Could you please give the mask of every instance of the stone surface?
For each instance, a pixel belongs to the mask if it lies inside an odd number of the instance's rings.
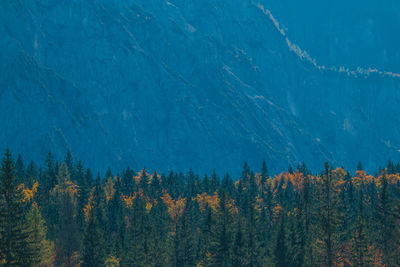
[[[108,165],[118,170],[128,165],[166,171],[171,169],[185,171],[191,167],[198,172],[210,172],[213,168],[238,174],[245,159],[255,168],[259,168],[264,157],[273,173],[303,161],[314,170],[320,170],[324,160],[353,169],[360,159],[365,166],[374,170],[389,159],[400,160],[399,110],[400,78],[375,74],[347,73],[321,69],[289,49],[287,42],[269,17],[257,6],[258,2],[243,0],[222,1],[196,0],[111,1],[107,0],[51,0],[13,1],[0,1],[0,143],[9,145],[13,151],[21,153],[25,159],[42,160],[48,151],[52,151],[60,159],[68,148],[89,167],[103,171]],[[267,9],[269,0],[262,3]]]

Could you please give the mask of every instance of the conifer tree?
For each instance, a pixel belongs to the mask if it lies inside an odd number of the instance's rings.
[[[16,182],[15,165],[8,147],[3,158],[0,173],[0,254],[0,259],[4,266],[29,266],[33,260],[33,253],[28,238],[30,233],[25,220],[25,213],[22,193],[17,186]]]
[[[230,266],[231,250],[230,252],[231,244],[231,223],[232,219],[227,206],[227,195],[225,191],[221,191],[219,194],[219,210],[217,214],[217,218],[216,225],[217,223],[216,232],[217,237],[215,250],[216,256],[216,265],[221,267]]]
[[[246,245],[248,257],[248,266],[252,267],[261,265],[260,264],[260,244],[258,236],[260,234],[255,231],[259,229],[258,224],[259,222],[258,217],[254,208],[255,203],[254,202],[254,197],[252,197],[248,202],[248,212],[246,228],[246,235],[247,243]]]
[[[77,163],[75,173],[75,183],[79,186],[80,190],[80,193],[78,197],[77,209],[78,213],[77,215],[78,217],[78,224],[81,232],[83,230],[84,224],[84,215],[83,211],[89,196],[90,190],[89,184],[87,182],[84,169],[81,161],[79,160]]]
[[[332,169],[327,162],[325,165],[325,169],[317,186],[317,195],[316,193],[317,205],[318,219],[317,224],[318,238],[320,241],[317,246],[320,257],[320,263],[330,267],[334,266],[337,260],[336,254],[340,240],[339,229],[342,215],[339,212],[337,208],[339,205],[337,182],[332,173]]]
[[[105,261],[105,247],[103,233],[100,227],[98,217],[98,207],[92,207],[92,209],[89,213],[83,239],[82,258],[83,263],[80,265],[84,267],[99,266],[103,266]]]
[[[313,236],[312,230],[313,216],[312,214],[313,210],[313,193],[312,188],[313,190],[312,184],[310,180],[310,176],[303,173],[303,189],[300,196],[299,211],[300,209],[300,218],[302,221],[302,226],[304,233],[304,243],[305,249],[304,262],[312,266],[314,262],[313,251],[311,243]]]
[[[363,166],[361,162],[362,161],[358,161],[357,170],[359,171],[363,170]]]
[[[34,202],[31,207],[30,211],[27,215],[27,222],[29,233],[28,240],[31,245],[31,248],[34,253],[32,260],[32,266],[52,266],[54,259],[54,243],[47,239],[47,227],[45,221],[42,217],[40,210],[37,204]]]
[[[39,176],[39,172],[37,168],[35,163],[32,160],[28,165],[26,169],[24,179],[24,183],[25,183],[29,186],[31,186],[37,181]]]
[[[23,183],[23,182],[25,179],[25,169],[24,164],[22,158],[20,154],[19,153],[16,161],[15,164],[16,175],[16,179],[17,183]]]
[[[267,165],[265,160],[263,160],[261,172],[261,185],[262,185],[261,189],[264,189],[265,184],[267,179],[268,179],[268,170]]]
[[[395,246],[395,229],[393,213],[393,203],[390,188],[388,181],[386,172],[384,171],[380,178],[380,188],[378,196],[377,207],[377,230],[378,234],[377,241],[378,247],[382,250],[385,263],[390,266],[394,264],[394,258],[396,257]],[[388,165],[392,164],[390,160]]]
[[[371,262],[369,256],[367,235],[366,230],[367,232],[366,224],[363,213],[362,197],[361,197],[359,205],[358,213],[354,225],[354,232],[352,238],[352,261],[354,266],[368,266]]]
[[[211,177],[209,181],[210,188],[209,189],[211,193],[214,193],[218,187],[219,185],[219,179],[215,170],[215,168],[212,173]]]
[[[66,165],[69,173],[72,178],[74,178],[74,163],[71,152],[69,149],[66,152],[66,154],[64,162]]]
[[[79,187],[72,182],[70,176],[66,163],[62,163],[59,169],[57,177],[58,183],[52,191],[53,199],[57,209],[58,217],[57,219],[59,227],[57,233],[56,252],[56,266],[65,265],[74,265],[78,260],[79,236],[77,220],[77,203],[79,192]]]
[[[233,249],[233,253],[232,266],[236,267],[247,266],[248,262],[248,256],[245,247],[245,241],[241,225],[241,224],[240,220],[237,224],[237,227]]]
[[[278,228],[275,245],[273,253],[274,253],[274,262],[276,267],[284,267],[289,266],[288,255],[288,251],[286,241],[286,232],[285,213],[284,215],[282,211]]]

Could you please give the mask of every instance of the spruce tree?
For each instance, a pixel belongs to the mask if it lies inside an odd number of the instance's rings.
[[[24,183],[25,179],[25,169],[24,164],[22,158],[20,154],[19,153],[17,159],[15,163],[16,175],[16,179],[17,183]]]
[[[274,258],[275,266],[278,267],[285,267],[289,266],[288,255],[288,250],[286,242],[286,231],[285,214],[282,213],[280,216],[280,221],[278,226],[278,230],[276,238],[275,245],[273,253],[274,253]]]
[[[76,263],[78,259],[79,237],[78,226],[76,218],[77,218],[77,204],[79,189],[71,180],[69,172],[66,163],[62,163],[59,169],[57,177],[58,183],[54,189],[52,190],[53,202],[57,209],[57,225],[58,223],[56,249],[56,266],[65,265],[72,265]]]
[[[340,240],[340,228],[342,215],[338,209],[339,204],[337,182],[328,163],[325,163],[325,169],[317,185],[317,192],[316,196],[317,202],[317,211],[316,209],[318,219],[317,224],[317,234],[320,241],[317,245],[317,251],[320,257],[320,263],[330,267],[334,266],[336,262],[336,254]]]
[[[380,187],[376,209],[377,228],[377,234],[378,232],[377,241],[378,247],[382,250],[385,263],[390,266],[394,264],[394,258],[396,257],[395,236],[395,223],[393,215],[393,207],[394,209],[390,187],[388,181],[386,172],[383,172],[380,178]],[[390,165],[391,161],[387,164]]]
[[[0,252],[1,262],[3,262],[4,266],[29,266],[33,260],[33,253],[28,238],[30,233],[26,223],[25,222],[25,213],[22,192],[18,188],[16,181],[15,166],[9,149],[8,147],[2,160],[0,175]]]
[[[100,227],[97,214],[98,212],[96,207],[93,207],[91,212],[88,215],[87,222],[85,230],[83,239],[82,258],[82,262],[81,266],[85,267],[98,266],[103,266],[105,261],[105,252],[104,245],[105,247],[103,233]]]
[[[215,233],[217,236],[215,251],[216,257],[216,265],[221,267],[230,266],[231,249],[231,223],[232,219],[227,206],[227,195],[225,191],[221,191],[219,194],[219,201],[220,207],[217,216],[216,222],[217,226],[215,229]]]
[[[352,241],[352,261],[354,266],[369,266],[370,263],[368,247],[367,235],[366,231],[367,231],[365,220],[364,218],[361,210],[359,210],[358,213],[354,226],[355,230],[353,234]]]
[[[31,248],[34,253],[32,262],[32,266],[51,266],[53,263],[54,243],[47,239],[47,229],[45,221],[42,217],[40,210],[37,204],[33,203],[27,215],[27,223],[29,231],[28,239],[30,244],[31,244]]]
[[[245,247],[246,247],[245,241],[241,225],[241,224],[240,220],[237,225],[237,229],[235,235],[235,239],[233,247],[233,253],[232,266],[236,267],[247,266],[248,262],[248,255]]]
[[[265,160],[263,160],[261,172],[261,189],[264,190],[266,182],[266,181],[268,178],[268,170],[267,165]]]

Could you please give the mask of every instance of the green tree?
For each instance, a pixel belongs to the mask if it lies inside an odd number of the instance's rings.
[[[394,209],[392,196],[390,188],[388,181],[386,172],[383,172],[380,178],[380,189],[378,195],[378,199],[376,207],[377,209],[376,215],[377,223],[377,231],[378,235],[377,240],[378,247],[382,250],[384,258],[385,263],[390,266],[393,266],[396,255],[396,247],[395,243],[396,243],[395,223],[393,215],[393,211]],[[389,161],[388,166],[391,162]]]
[[[47,239],[47,229],[45,221],[42,217],[40,210],[37,204],[33,203],[27,215],[27,221],[29,232],[28,240],[31,245],[32,251],[34,251],[32,266],[50,266],[53,264],[54,248],[54,243]]]
[[[79,187],[71,181],[70,175],[66,163],[62,163],[59,169],[57,177],[58,183],[53,189],[52,192],[54,202],[53,203],[56,207],[58,216],[57,221],[58,226],[56,248],[56,266],[71,266],[77,263],[79,256],[77,253],[79,246],[79,236],[77,220],[77,204],[79,192]]]
[[[23,183],[25,179],[25,169],[24,164],[22,158],[20,154],[19,153],[16,161],[15,164],[16,175],[16,179],[17,183]]]
[[[337,262],[336,254],[340,240],[340,235],[339,226],[340,228],[342,214],[340,214],[338,209],[339,203],[337,181],[332,172],[332,168],[325,162],[325,170],[321,176],[318,184],[317,185],[317,191],[316,195],[317,203],[317,238],[319,240],[317,243],[317,251],[320,257],[320,263],[329,267],[331,267]]]
[[[232,266],[239,267],[243,266],[247,266],[248,262],[248,254],[247,254],[245,241],[241,225],[241,223],[239,220],[237,227],[237,229],[235,235],[235,239],[233,247],[233,253]]]
[[[2,164],[0,174],[0,256],[4,266],[29,266],[33,259],[33,253],[28,238],[30,233],[26,223],[25,222],[25,213],[22,192],[18,188],[16,181],[16,177],[14,163],[8,147],[2,160]]]
[[[280,219],[274,250],[274,258],[275,266],[278,267],[285,267],[289,266],[288,255],[288,250],[286,242],[286,231],[285,214],[281,213]]]
[[[269,173],[268,175],[268,170],[267,165],[265,160],[263,160],[261,172],[260,178],[261,176],[261,189],[264,190],[266,181],[268,179]]]
[[[230,260],[231,258],[231,233],[232,217],[229,210],[228,211],[227,195],[225,191],[221,191],[219,194],[219,208],[216,221],[217,227],[214,234],[218,236],[217,237],[215,249],[216,259],[216,265],[222,267],[227,266],[231,266]]]
[[[103,233],[99,225],[96,208],[92,208],[94,209],[90,212],[89,212],[87,225],[84,233],[82,253],[82,259],[83,261],[81,266],[85,267],[98,266],[103,266],[105,262],[105,257],[104,240]]]

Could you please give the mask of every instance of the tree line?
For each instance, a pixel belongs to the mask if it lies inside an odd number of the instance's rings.
[[[31,161],[26,167],[20,155],[14,160],[8,148],[2,159],[0,174],[0,265],[5,266],[196,266],[275,266],[279,267],[316,266],[400,266],[400,165],[389,161],[387,166],[374,175],[367,174],[360,163],[354,175],[341,168],[334,168],[327,163],[320,174],[312,174],[304,164],[277,175],[270,176],[264,160],[259,172],[254,172],[245,162],[241,175],[234,180],[229,174],[219,178],[215,171],[210,175],[199,176],[192,171],[185,173],[171,172],[167,174],[149,173],[144,169],[136,173],[129,167],[115,176],[109,168],[104,175],[95,175],[78,160],[74,160],[69,151],[63,161],[59,162],[49,153],[43,165],[39,166]]]

